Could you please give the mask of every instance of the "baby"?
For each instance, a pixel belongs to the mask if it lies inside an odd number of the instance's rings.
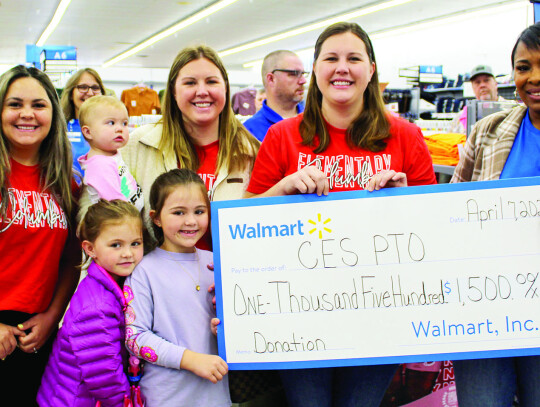
[[[127,167],[118,151],[122,147],[126,145],[129,139],[128,122],[128,114],[123,102],[111,96],[96,96],[87,100],[82,104],[79,115],[79,120],[83,136],[88,142],[90,146],[89,152],[78,159],[81,167],[85,172],[83,183],[85,187],[84,200],[88,199],[90,204],[98,202],[100,198],[107,200],[120,199],[132,203],[140,212],[143,208],[144,202],[141,189]]]

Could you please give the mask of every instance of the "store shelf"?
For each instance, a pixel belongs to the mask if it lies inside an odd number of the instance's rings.
[[[442,88],[428,89],[424,89],[425,92],[432,93],[454,92],[462,92],[464,88],[460,87],[449,87],[447,88]]]
[[[450,87],[448,88],[425,89],[422,91],[429,93],[435,94],[439,97],[444,96],[463,97],[463,87]],[[499,84],[498,87],[499,95],[507,99],[515,99],[514,93],[515,89],[515,84]]]

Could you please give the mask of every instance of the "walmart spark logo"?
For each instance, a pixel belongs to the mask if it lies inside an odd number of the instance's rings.
[[[323,235],[323,232],[331,233],[333,231],[325,226],[325,225],[329,223],[331,221],[330,217],[323,221],[322,220],[321,213],[317,214],[317,221],[309,220],[307,222],[315,226],[310,230],[309,231],[310,235],[318,231],[319,239],[322,239]]]

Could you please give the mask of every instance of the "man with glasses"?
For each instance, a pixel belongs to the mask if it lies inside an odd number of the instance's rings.
[[[266,99],[263,103],[262,108],[252,117],[244,122],[245,127],[258,139],[262,141],[269,127],[285,118],[289,118],[295,116],[303,111],[303,106],[302,102],[304,94],[304,86],[309,73],[304,71],[303,63],[300,59],[294,52],[286,50],[278,50],[267,55],[264,59],[261,70],[263,83],[266,93]]]
[[[83,68],[74,73],[67,81],[61,95],[60,102],[67,124],[67,134],[72,146],[73,160],[73,167],[81,176],[80,182],[82,180],[83,172],[77,160],[82,155],[86,154],[89,150],[89,146],[82,134],[78,119],[80,108],[85,101],[97,95],[105,94],[105,89],[101,79],[96,71],[91,68]]]

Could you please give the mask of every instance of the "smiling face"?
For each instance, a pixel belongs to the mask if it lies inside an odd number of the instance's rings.
[[[174,95],[177,105],[182,113],[184,123],[189,133],[200,128],[210,126],[219,126],[219,116],[225,106],[226,96],[226,87],[225,82],[218,67],[209,60],[205,58],[200,58],[187,63],[179,72],[175,82]]]
[[[498,97],[497,83],[492,75],[484,74],[480,74],[475,76],[471,81],[473,91],[476,97],[476,99],[486,101],[496,101]]]
[[[375,70],[375,64],[370,61],[364,42],[357,36],[350,32],[346,32],[328,37],[323,43],[318,57],[314,64],[313,71],[316,77],[316,83],[322,95],[322,107],[323,113],[336,109],[348,108],[358,115],[363,109],[364,92]]]
[[[165,200],[161,211],[158,215],[152,210],[150,214],[155,224],[163,230],[164,242],[161,248],[167,251],[181,253],[194,252],[196,243],[202,238],[208,227],[209,219],[208,208],[204,193],[200,185],[194,184],[189,184],[174,187]]]
[[[123,107],[116,107],[103,104],[93,108],[93,110],[90,114],[90,119],[87,125],[82,126],[81,130],[88,141],[91,147],[92,152],[89,156],[96,154],[111,156],[116,154],[119,149],[127,144],[129,138],[128,117],[127,110]]]
[[[514,57],[514,78],[517,91],[521,99],[529,109],[529,114],[532,122],[537,128],[540,121],[540,49],[528,49],[522,41],[517,45]]]
[[[82,103],[88,99],[94,96],[101,94],[101,90],[95,91],[90,88],[92,87],[99,87],[99,83],[97,81],[94,76],[87,72],[84,72],[81,76],[77,86],[82,85],[86,85],[89,87],[88,91],[84,92],[81,91],[76,87],[73,88],[72,95],[73,104],[75,109],[75,117],[79,118],[78,117],[78,113]]]
[[[51,129],[53,110],[51,102],[44,88],[36,79],[29,77],[25,77],[15,80],[9,87],[4,100],[1,116],[3,134],[9,145],[10,155],[19,162],[29,165],[37,164],[39,157],[39,148]]]
[[[123,279],[131,274],[136,266],[141,260],[143,256],[143,249],[142,224],[139,218],[126,217],[119,222],[112,222],[104,224],[98,236],[94,242],[83,241],[82,246],[88,256],[92,257],[95,262],[102,267],[120,284]]]

